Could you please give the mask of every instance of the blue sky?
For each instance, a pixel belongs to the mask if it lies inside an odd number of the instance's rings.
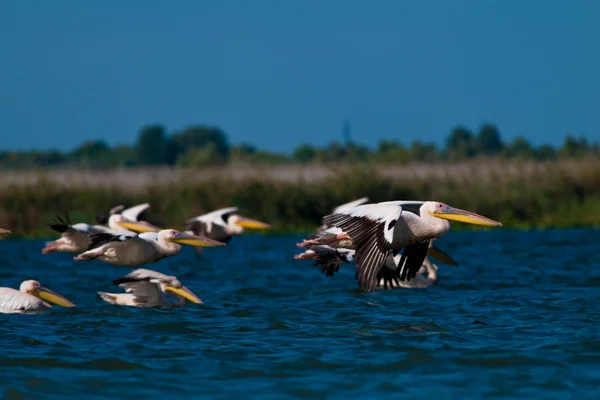
[[[486,120],[497,124],[505,140],[522,134],[534,143],[560,144],[567,132],[600,140],[600,2],[592,0],[568,1],[474,0],[470,1],[332,0],[284,1],[280,0],[166,1],[162,0],[56,1],[8,0],[0,2],[0,95],[1,149],[59,148],[67,151],[86,139],[103,139],[112,145],[134,142],[141,125],[159,122],[172,131],[194,123],[216,124],[226,130],[232,143],[248,142],[264,149],[287,152],[301,143],[321,145],[340,139],[343,119],[351,121],[353,140],[374,147],[380,139],[395,139],[407,144],[415,139],[442,144],[452,127],[460,124],[475,129]]]

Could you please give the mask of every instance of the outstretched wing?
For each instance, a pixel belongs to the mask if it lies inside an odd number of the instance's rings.
[[[377,277],[378,282],[382,282],[383,288],[388,289],[400,286],[400,281],[409,281],[413,279],[420,269],[427,255],[430,240],[425,240],[404,248],[401,257],[392,257],[392,253],[389,253],[388,259],[386,259],[386,267],[380,270]],[[397,265],[394,263],[398,260]]]
[[[315,254],[315,261],[313,265],[321,267],[321,272],[329,278],[339,271],[342,264],[353,262],[355,251],[350,249],[335,249],[329,246],[321,245],[316,245],[311,247],[311,249]]]
[[[146,281],[154,281],[169,282],[176,279],[176,277],[166,275],[156,271],[142,268],[139,268],[124,276],[112,281],[115,285],[119,285],[125,283],[137,282]]]
[[[388,252],[392,250],[393,232],[394,227],[402,212],[402,207],[391,204],[369,204],[360,206],[342,213],[334,214],[324,217],[325,222],[331,226],[340,228],[351,237],[356,251],[355,256],[357,267],[356,276],[359,280],[359,285],[363,290],[371,291],[375,289],[378,283],[377,275],[382,267]]]
[[[138,221],[139,217],[143,212],[149,208],[150,208],[150,204],[148,203],[142,203],[144,204],[137,205],[126,209],[121,212],[121,215],[129,219],[129,220]]]
[[[88,236],[90,240],[87,250],[90,250],[111,242],[125,242],[132,239],[137,238],[138,234],[131,232],[120,234],[100,232],[98,233],[94,233]]]
[[[336,214],[344,212],[354,208],[361,205],[365,203],[369,200],[368,197],[364,197],[347,203],[342,204],[336,207],[332,212],[332,214]]]

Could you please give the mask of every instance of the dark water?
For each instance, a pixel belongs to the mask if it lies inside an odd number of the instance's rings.
[[[437,243],[462,263],[459,268],[441,265],[439,285],[425,290],[407,289],[373,293],[357,292],[352,267],[327,280],[309,261],[293,261],[299,236],[248,236],[235,238],[227,248],[207,250],[205,258],[197,261],[192,249],[147,267],[177,276],[207,304],[168,311],[112,306],[97,299],[96,291],[119,291],[110,281],[131,270],[98,262],[76,263],[69,254],[41,255],[42,241],[0,241],[1,285],[17,287],[23,279],[36,279],[75,302],[79,308],[67,309],[57,307],[43,315],[1,315],[0,386],[5,399],[39,399],[164,398],[190,399],[197,398],[429,398],[600,398],[600,230],[562,230],[523,232],[500,229],[483,233],[453,231]]]

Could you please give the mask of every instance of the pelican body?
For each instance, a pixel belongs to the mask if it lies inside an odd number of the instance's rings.
[[[72,224],[67,211],[64,219],[57,215],[58,222],[50,225],[53,230],[61,233],[61,237],[58,240],[46,243],[46,247],[42,251],[43,255],[53,252],[61,252],[80,253],[86,251],[90,245],[90,235],[102,233],[117,234],[153,232],[161,229],[144,221],[137,221],[138,216],[151,205],[145,203],[124,210],[120,213],[116,212],[123,206],[118,206],[110,210],[111,215],[107,218],[108,226],[98,225],[90,225],[86,223],[82,223]],[[130,223],[129,228],[125,227],[125,223]]]
[[[396,272],[399,266],[405,261],[401,254],[392,255],[392,251],[388,253],[383,266],[378,275],[378,283],[376,289],[413,288],[425,288],[437,284],[437,279],[438,267],[430,261],[429,256],[433,256],[446,264],[458,267],[458,263],[434,244],[434,240],[430,240],[427,255],[423,261],[421,267],[414,278],[409,281],[407,280],[402,281],[396,276]],[[355,250],[344,248],[335,248],[325,245],[312,245],[303,253],[294,256],[295,259],[304,259],[302,260],[315,259],[314,266],[320,266],[322,273],[328,277],[332,276],[339,271],[341,265],[354,262]]]
[[[98,259],[114,265],[125,266],[138,266],[148,263],[156,262],[166,257],[177,255],[181,250],[181,244],[207,247],[222,246],[226,244],[214,240],[185,233],[172,229],[166,229],[158,232],[146,232],[139,234],[128,234],[116,235],[103,233],[92,235],[90,249],[73,258],[78,261],[86,261]],[[127,222],[126,226],[133,226]]]
[[[76,307],[73,303],[62,296],[42,286],[38,281],[32,280],[28,280],[21,283],[19,290],[6,287],[0,287],[0,313],[38,313],[43,312],[52,307],[50,303],[66,307]]]
[[[98,292],[98,295],[105,301],[111,304],[124,306],[147,307],[166,309],[177,307],[184,307],[186,300],[196,304],[203,304],[202,300],[180,282],[176,277],[163,274],[159,272],[147,269],[137,269],[131,273],[113,281],[115,285],[125,288],[126,293],[114,293]],[[173,300],[169,299],[167,296],[176,298]]]
[[[361,205],[341,213],[325,216],[324,220],[327,225],[339,228],[350,237],[356,251],[355,256],[357,268],[356,277],[359,281],[359,286],[366,291],[373,291],[379,283],[379,274],[390,251],[394,256],[404,248],[402,255],[403,261],[394,273],[400,281],[413,279],[421,267],[429,247],[429,241],[444,236],[450,229],[450,220],[485,226],[501,226],[501,223],[471,212],[451,207],[444,203],[429,201],[392,201],[382,203]],[[402,207],[420,205],[419,215],[404,211]]]
[[[189,232],[195,235],[205,237],[224,243],[229,243],[233,236],[242,234],[245,229],[268,229],[272,227],[269,224],[235,214],[239,209],[236,207],[229,207],[213,211],[209,213],[192,218],[186,221]],[[199,247],[195,249],[199,257],[202,253],[202,248]]]

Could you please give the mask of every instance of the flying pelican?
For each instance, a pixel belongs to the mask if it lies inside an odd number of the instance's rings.
[[[97,258],[113,265],[128,266],[137,266],[158,261],[166,257],[177,255],[181,250],[181,244],[206,247],[225,246],[225,244],[208,238],[192,235],[172,229],[165,229],[158,232],[146,232],[139,234],[128,233],[120,235],[101,233],[90,235],[91,243],[89,249],[75,257],[74,260],[88,261]],[[133,228],[136,223],[122,223],[126,226]]]
[[[266,223],[241,216],[237,214],[238,207],[229,207],[213,211],[209,213],[192,218],[186,221],[189,232],[199,236],[207,237],[214,240],[224,243],[228,243],[232,239],[233,235],[243,234],[244,228],[251,229],[268,229],[272,226]],[[203,248],[196,248],[197,255],[201,255]]]
[[[8,287],[0,287],[0,313],[38,313],[52,307],[48,302],[65,307],[75,307],[75,304],[58,294],[42,286],[38,281],[32,280],[27,280],[21,283],[19,291]]]
[[[332,214],[342,213],[343,212],[352,209],[369,201],[368,197],[365,197],[345,203],[338,206],[332,210]],[[331,227],[325,224],[316,229],[319,231],[325,230]]]
[[[110,215],[117,214],[124,210],[126,206],[122,205],[117,205],[108,210],[108,212],[103,212],[96,215],[96,223],[99,225],[106,225],[110,216]]]
[[[114,284],[125,288],[126,293],[114,293],[98,292],[98,295],[104,300],[111,304],[124,306],[153,307],[164,309],[184,306],[186,299],[192,303],[203,304],[202,300],[187,288],[174,276],[169,276],[156,271],[145,269],[137,269],[132,272],[124,276],[113,281]],[[174,296],[177,300],[171,300],[164,296]]]
[[[429,242],[428,256],[424,260],[420,269],[413,280],[407,281],[401,281],[394,273],[402,261],[402,255],[389,253],[378,276],[378,284],[376,289],[391,289],[400,287],[407,288],[425,288],[437,284],[437,275],[438,267],[430,261],[429,256],[432,256],[449,265],[458,266],[458,263],[434,244],[434,239]],[[314,266],[320,266],[322,273],[329,277],[333,276],[339,269],[342,264],[351,264],[354,260],[355,250],[344,248],[335,248],[325,245],[313,245],[303,253],[295,255],[294,259],[301,260],[315,259]],[[426,272],[427,277],[423,276]]]
[[[0,234],[10,234],[11,232],[11,231],[6,229],[0,228]]]
[[[153,232],[161,229],[145,221],[137,221],[136,219],[141,212],[150,206],[146,203],[124,210],[121,214],[115,213],[108,218],[108,227],[100,225],[90,225],[86,223],[82,223],[72,224],[67,211],[64,219],[57,215],[58,222],[50,225],[53,230],[61,233],[61,238],[55,241],[47,242],[45,248],[41,250],[44,255],[53,252],[61,252],[80,253],[86,251],[90,245],[90,235],[99,233],[118,234]]]
[[[339,228],[351,238],[355,249],[356,268],[356,277],[362,290],[373,291],[379,283],[378,276],[390,251],[395,255],[403,248],[402,261],[394,273],[401,281],[413,279],[421,267],[427,253],[430,240],[444,236],[450,229],[450,220],[485,226],[501,226],[501,223],[467,211],[453,208],[442,202],[426,201],[393,201],[381,203],[361,205],[341,213],[328,215],[323,218],[326,225]],[[403,212],[403,207],[420,204],[419,215],[409,212]]]

